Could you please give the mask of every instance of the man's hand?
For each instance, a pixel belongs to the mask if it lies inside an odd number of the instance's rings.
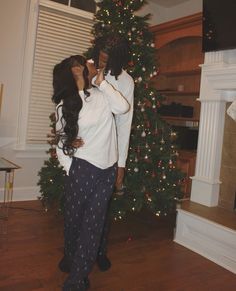
[[[83,90],[85,86],[85,82],[84,80],[83,73],[84,67],[80,65],[81,66],[75,66],[71,68],[72,73],[74,78],[75,79],[78,90]]]
[[[104,79],[104,69],[101,69],[99,70],[94,83],[95,85],[100,86],[101,83]]]
[[[84,144],[83,140],[80,138],[79,139],[75,139],[72,143],[72,145],[74,148],[78,148],[83,146]]]
[[[118,191],[122,189],[123,185],[124,176],[125,172],[125,168],[123,167],[118,167],[117,173],[116,184],[115,182],[116,191]]]

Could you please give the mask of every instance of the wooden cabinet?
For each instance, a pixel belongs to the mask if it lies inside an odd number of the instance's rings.
[[[180,150],[177,162],[177,166],[182,172],[186,173],[186,176],[184,180],[182,185],[182,189],[184,193],[184,198],[188,198],[190,196],[191,188],[191,183],[192,181],[190,177],[192,177],[194,174],[195,170],[196,156],[196,152],[192,151],[184,151]]]
[[[153,84],[165,98],[162,111],[164,119],[176,129],[178,137],[183,136],[179,141],[179,156],[177,166],[187,174],[183,188],[186,197],[190,196],[191,188],[191,181],[190,177],[194,175],[196,156],[197,137],[198,131],[200,112],[200,102],[196,100],[199,96],[200,86],[200,77],[201,71],[199,65],[203,63],[204,56],[202,52],[202,13],[193,15],[158,25],[151,28],[155,35],[155,43],[157,50],[157,62],[159,70],[158,76],[153,80]]]

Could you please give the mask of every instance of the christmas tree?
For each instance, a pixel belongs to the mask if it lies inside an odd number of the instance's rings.
[[[128,73],[132,76],[135,82],[134,103],[134,112],[130,142],[130,147],[127,161],[125,182],[126,190],[124,196],[113,195],[110,211],[115,220],[123,218],[127,212],[140,210],[146,208],[158,216],[166,215],[171,212],[175,211],[176,201],[182,197],[181,186],[182,173],[176,169],[176,161],[177,153],[174,143],[176,137],[175,133],[167,123],[161,119],[159,111],[163,97],[151,85],[152,78],[158,77],[158,68],[156,67],[155,54],[156,52],[152,33],[150,32],[148,22],[150,15],[142,16],[135,15],[135,12],[139,10],[146,2],[142,0],[95,0],[99,8],[95,16],[96,21],[93,30],[94,40],[94,46],[99,37],[112,33],[119,34],[126,37],[129,42],[131,54],[129,63],[127,69]],[[41,188],[42,195],[41,199],[50,202],[57,196],[57,199],[61,199],[62,184],[63,180],[59,176],[64,174],[55,157],[51,157],[39,174],[40,178],[39,184]],[[87,52],[88,57],[93,54],[93,45]]]
[[[40,178],[38,182],[40,189],[41,196],[38,198],[41,200],[45,210],[47,211],[52,205],[56,203],[59,211],[63,210],[64,202],[64,182],[65,172],[59,164],[56,153],[56,146],[57,142],[55,124],[56,120],[55,117],[55,113],[53,113],[49,116],[50,120],[51,133],[48,136],[48,143],[51,145],[47,153],[50,155],[49,159],[44,162],[44,165],[39,172],[38,175]]]
[[[122,219],[128,211],[138,211],[143,208],[147,208],[157,216],[166,215],[175,210],[175,205],[177,200],[182,197],[181,188],[181,180],[184,176],[176,168],[176,159],[177,153],[174,144],[176,137],[176,133],[160,118],[159,111],[163,97],[150,85],[153,77],[158,77],[158,69],[156,66],[155,56],[156,52],[152,33],[150,31],[148,23],[149,15],[141,17],[134,14],[147,2],[142,0],[106,0],[100,1],[96,0],[99,9],[95,15],[96,21],[93,31],[96,44],[96,39],[111,33],[118,34],[127,38],[129,42],[131,53],[131,58],[127,68],[128,73],[132,76],[135,82],[134,103],[134,114],[130,142],[130,146],[126,169],[125,185],[127,189],[124,196],[113,195],[111,206],[111,214],[116,219]],[[92,55],[92,47],[90,51]]]

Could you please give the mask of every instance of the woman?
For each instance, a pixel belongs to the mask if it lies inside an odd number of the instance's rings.
[[[104,78],[102,69],[98,74],[93,64],[88,62],[81,56],[76,55],[64,60],[54,68],[53,77],[54,94],[52,99],[57,104],[57,121],[56,126],[58,138],[57,154],[60,163],[64,168],[67,174],[65,185],[65,253],[60,265],[66,265],[70,273],[63,286],[63,290],[77,290],[82,291],[88,288],[88,276],[96,259],[109,200],[112,193],[115,181],[117,165],[117,146],[115,124],[113,114],[122,114],[129,110],[129,105],[125,98],[108,83]],[[78,148],[73,147],[73,142],[79,138],[83,141],[83,145]],[[92,87],[91,80],[97,74],[94,84],[98,87]]]

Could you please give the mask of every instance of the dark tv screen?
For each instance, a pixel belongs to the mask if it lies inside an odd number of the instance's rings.
[[[236,0],[203,0],[203,41],[202,46],[203,52],[206,52],[222,50],[232,49],[236,48]]]

